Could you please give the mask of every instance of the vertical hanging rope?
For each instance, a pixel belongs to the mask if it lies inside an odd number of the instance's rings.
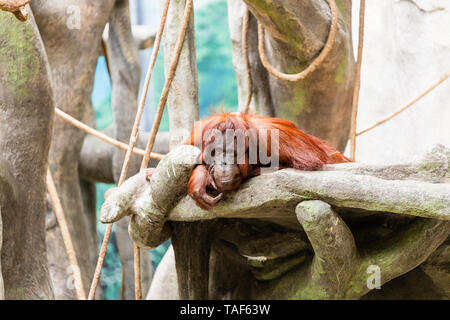
[[[136,116],[129,142],[118,184],[120,186],[125,181],[129,165],[131,158],[132,152],[136,144],[139,126],[143,113],[147,94],[151,77],[155,63],[165,25],[170,0],[166,0],[165,3],[159,28],[157,33],[150,63],[146,75],[144,87]],[[108,224],[106,228],[104,238],[101,247],[93,279],[89,293],[88,299],[93,300],[95,295],[96,289],[100,280],[101,273],[112,229],[112,224]],[[134,279],[139,278],[139,281],[135,282],[135,291],[136,299],[142,299],[140,279],[140,265],[137,271],[135,265],[135,271],[139,274]],[[136,256],[136,248],[134,245],[134,253]],[[144,158],[150,155],[144,154]]]
[[[324,47],[320,53],[314,61],[304,70],[296,74],[289,74],[283,73],[275,69],[269,62],[267,58],[265,53],[264,42],[264,37],[265,35],[263,27],[259,22],[258,25],[258,48],[261,61],[266,70],[278,79],[283,80],[295,82],[301,80],[305,78],[314,71],[321,65],[328,55],[332,48],[335,41],[337,31],[338,27],[338,12],[335,0],[326,0],[330,8],[332,18],[330,30],[327,40]]]
[[[247,6],[244,3],[245,10],[243,18],[242,27],[242,32],[241,36],[242,40],[242,55],[243,55],[246,72],[247,80],[247,86],[248,92],[245,106],[243,114],[247,114],[249,112],[253,91],[253,87],[251,71],[248,53],[248,31],[250,14]]]
[[[356,70],[355,77],[355,81],[353,98],[352,107],[351,124],[350,135],[350,156],[353,161],[355,161],[356,147],[356,137],[357,117],[359,97],[360,87],[360,80],[363,50],[364,34],[365,10],[365,0],[360,0],[359,26],[358,53]]]
[[[75,251],[73,244],[65,218],[64,213],[61,202],[58,195],[51,173],[50,168],[47,168],[46,182],[54,213],[56,217],[61,233],[69,262],[74,279],[75,285],[75,289],[78,300],[85,300],[86,297],[82,280],[81,276],[80,269],[76,256]]]

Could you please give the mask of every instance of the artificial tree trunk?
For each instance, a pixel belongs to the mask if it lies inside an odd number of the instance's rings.
[[[108,20],[114,5],[115,0],[109,0],[100,2],[80,1],[46,1],[36,0],[31,4],[49,59],[54,92],[55,106],[81,121],[89,124],[93,114],[91,103],[91,96],[97,59],[101,51],[101,39],[103,30]],[[79,154],[86,134],[60,118],[56,118],[54,126],[49,160],[53,176],[72,238],[81,272],[84,288],[89,288],[93,275],[98,246],[96,234],[89,234],[93,229],[88,223],[93,220],[87,216],[93,212],[86,212],[83,203],[78,170],[78,164]],[[57,299],[76,299],[74,288],[68,288],[65,283],[68,273],[69,264],[65,252],[59,228],[56,226],[48,230],[48,244],[52,249],[49,253],[49,263]]]
[[[45,241],[45,210],[46,206],[45,183],[54,107],[50,73],[46,53],[31,10],[27,6],[28,21],[20,22],[10,13],[0,12],[0,151],[0,208],[3,223],[1,260],[4,285],[4,293],[5,299],[53,299],[53,294],[49,271],[47,264],[47,255]],[[3,292],[3,285],[0,283],[0,292]]]

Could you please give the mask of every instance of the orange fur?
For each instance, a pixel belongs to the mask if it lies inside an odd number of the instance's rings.
[[[278,155],[280,168],[292,168],[304,170],[316,170],[326,164],[340,163],[345,162],[351,162],[351,160],[319,138],[309,135],[299,129],[291,122],[283,119],[277,118],[237,113],[218,113],[197,122],[190,136],[184,144],[196,145],[206,151],[206,146],[212,142],[211,137],[207,137],[207,130],[216,129],[224,133],[226,129],[259,130],[263,130],[269,133],[266,141],[262,141],[258,140],[258,148],[266,146],[269,156],[271,152],[270,145],[270,130],[274,129],[278,130],[279,138],[279,146]],[[198,170],[194,170],[188,184],[188,192],[197,202],[201,207],[207,209],[218,201],[213,202],[209,198],[209,205],[199,198],[206,197],[206,187],[211,186],[212,178],[209,172],[209,166],[204,162],[205,154],[202,154],[202,164],[205,168]],[[259,169],[264,166],[258,160],[258,164],[252,165],[246,163],[238,165],[242,176],[244,180],[252,176],[259,174]]]
[[[278,118],[266,117],[255,115],[235,113],[221,113],[216,114],[197,122],[192,133],[185,143],[186,144],[201,146],[204,150],[206,146],[210,141],[204,137],[204,132],[209,129],[217,129],[221,131],[225,129],[266,129],[264,130],[278,129],[279,135],[279,144],[280,148],[279,152],[280,162],[284,167],[289,167],[306,170],[312,170],[320,168],[323,164],[329,164],[347,162],[352,162],[346,157],[324,141],[316,137],[307,134],[299,129],[290,121]],[[202,139],[202,141],[194,141],[194,137]],[[270,140],[264,143],[270,144]]]

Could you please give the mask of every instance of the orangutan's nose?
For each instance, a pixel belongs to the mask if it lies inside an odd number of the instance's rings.
[[[242,178],[239,167],[235,164],[214,164],[214,171],[213,175],[214,179],[217,189],[217,191],[222,192],[230,191],[235,190],[239,187],[242,182]]]

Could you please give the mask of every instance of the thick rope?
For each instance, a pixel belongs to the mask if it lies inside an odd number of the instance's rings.
[[[98,131],[78,120],[69,115],[58,108],[55,108],[55,114],[62,119],[68,122],[74,126],[82,130],[91,135],[96,137],[101,140],[116,147],[124,150],[128,150],[128,145],[106,135]],[[133,153],[138,154],[136,155],[144,156],[145,150],[138,148],[133,148]],[[161,160],[165,155],[157,153],[152,153],[150,158]]]
[[[139,126],[143,112],[152,72],[155,64],[157,55],[167,16],[168,8],[170,0],[166,0],[162,15],[161,22],[157,33],[150,63],[147,72],[143,92],[142,90],[142,95],[131,134],[129,143],[122,168],[118,184],[119,186],[125,181],[131,158],[132,151],[137,141]],[[112,224],[108,224],[106,228],[97,263],[88,298],[89,300],[93,300],[95,295],[96,289],[100,280],[101,273],[112,229]],[[140,279],[140,269],[137,271],[135,266],[135,272],[138,271],[137,277],[139,280],[135,284],[135,295],[137,300],[143,299],[142,298]],[[150,154],[144,153],[143,158],[150,158]],[[134,244],[134,252],[136,252],[136,247]],[[137,260],[135,256],[135,262]]]
[[[413,105],[416,103],[436,88],[442,83],[450,77],[450,72],[446,74],[430,87],[408,103],[402,107],[398,109],[383,119],[378,121],[372,125],[365,129],[355,134],[357,136],[361,135],[377,127],[390,120]]]
[[[353,95],[352,108],[351,122],[350,137],[350,156],[353,161],[355,161],[356,145],[356,135],[357,117],[359,97],[360,87],[360,80],[362,60],[363,50],[364,34],[365,12],[365,0],[360,0],[359,26],[358,53],[356,70],[355,77],[354,91]]]
[[[261,61],[263,65],[267,70],[270,73],[275,77],[281,80],[296,82],[305,78],[319,67],[323,62],[328,55],[332,48],[335,41],[337,31],[338,27],[338,13],[336,4],[334,0],[326,0],[330,8],[332,18],[330,30],[327,40],[324,47],[320,53],[314,61],[304,70],[299,73],[295,74],[289,74],[283,73],[275,69],[269,62],[267,58],[265,53],[264,42],[264,36],[265,34],[263,26],[258,22],[258,48]]]
[[[75,285],[75,289],[78,300],[86,300],[86,295],[84,289],[79,265],[76,256],[75,251],[64,214],[64,213],[51,173],[50,168],[47,168],[47,173],[46,182],[48,191],[52,205],[61,233],[63,240],[65,246],[66,252],[74,280]]]
[[[248,53],[248,36],[249,18],[250,16],[248,8],[245,4],[245,12],[243,18],[241,39],[242,37],[242,53],[244,60],[245,67],[247,80],[247,90],[248,90],[246,102],[243,114],[247,114],[249,111],[252,98],[253,91],[253,87],[251,71]]]

